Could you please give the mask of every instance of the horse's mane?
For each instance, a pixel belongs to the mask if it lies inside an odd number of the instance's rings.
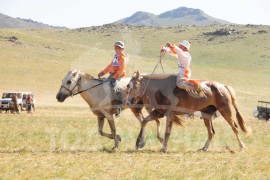
[[[80,72],[80,76],[86,79],[96,79],[91,75],[89,74],[84,72]]]
[[[84,72],[80,72],[80,76],[85,79],[91,80],[95,80],[101,82],[105,81],[104,80],[104,78],[98,79],[100,78],[96,78],[89,74]]]

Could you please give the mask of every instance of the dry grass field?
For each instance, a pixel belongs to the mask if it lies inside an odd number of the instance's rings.
[[[7,91],[31,91],[35,93],[37,104],[36,112],[31,115],[24,113],[18,114],[0,114],[0,179],[261,179],[270,179],[270,127],[269,122],[261,121],[251,116],[259,100],[270,101],[270,26],[200,27],[184,27],[156,29],[152,28],[121,27],[100,27],[72,30],[0,29],[0,93]],[[253,131],[253,135],[240,134],[247,148],[246,153],[240,153],[236,137],[227,123],[220,116],[213,121],[216,132],[208,151],[200,153],[195,151],[204,145],[207,137],[207,132],[201,119],[197,117],[193,119],[186,119],[185,127],[174,126],[169,141],[167,154],[159,152],[161,146],[156,137],[156,126],[154,122],[149,123],[146,129],[146,146],[141,150],[135,151],[136,138],[139,132],[140,125],[129,110],[125,110],[120,118],[116,119],[117,132],[122,138],[118,152],[110,152],[114,142],[99,135],[97,129],[97,120],[79,95],[68,99],[63,103],[57,103],[55,96],[68,69],[74,67],[96,76],[98,72],[108,64],[113,54],[112,43],[119,38],[127,44],[126,52],[130,58],[127,70],[129,76],[136,70],[149,73],[153,70],[159,55],[159,45],[168,42],[176,43],[183,39],[189,39],[192,44],[191,53],[193,57],[192,66],[193,77],[198,78],[215,80],[231,86],[235,89],[240,111]],[[222,28],[235,29],[240,32],[226,36],[205,36],[203,32],[210,32]],[[177,73],[177,66],[173,58],[165,56],[163,63],[166,73]],[[162,119],[162,132],[164,132],[164,119]],[[108,123],[104,131],[109,132]],[[18,39],[12,41],[13,36]],[[162,72],[160,68],[156,72]]]
[[[166,154],[159,152],[161,145],[156,138],[155,123],[149,123],[146,133],[146,145],[143,150],[135,151],[135,143],[139,128],[139,124],[128,110],[124,112],[121,117],[116,120],[117,130],[122,139],[118,153],[109,151],[113,145],[113,141],[100,136],[97,131],[97,121],[86,107],[72,107],[45,106],[38,108],[36,113],[29,115],[24,113],[19,115],[1,114],[0,119],[0,130],[1,134],[0,149],[0,173],[2,179],[48,179],[52,178],[77,179],[186,179],[269,179],[270,148],[269,144],[270,132],[269,123],[257,120],[250,115],[244,118],[253,129],[253,136],[247,136],[241,132],[242,137],[247,147],[246,153],[240,153],[236,137],[226,122],[220,117],[214,120],[216,134],[211,144],[208,152],[198,153],[197,149],[202,147],[207,137],[207,132],[202,121],[198,118],[187,120],[184,128],[174,125],[168,147],[169,152]],[[107,124],[104,131],[110,131]],[[165,126],[164,120],[162,126],[162,132]]]

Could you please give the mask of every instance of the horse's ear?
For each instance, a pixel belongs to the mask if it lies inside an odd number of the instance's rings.
[[[136,77],[136,73],[135,71],[132,75],[132,78],[135,78]]]
[[[73,77],[79,76],[80,72],[80,70],[79,70],[77,72],[76,70],[73,74]]]
[[[75,68],[70,68],[68,72],[69,73],[73,73],[77,71]]]
[[[138,79],[140,76],[140,74],[138,70],[136,73],[136,78]]]

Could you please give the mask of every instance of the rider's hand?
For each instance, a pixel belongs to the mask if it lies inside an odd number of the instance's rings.
[[[174,46],[170,43],[167,43],[166,46],[170,48]]]
[[[98,74],[98,78],[102,77],[104,74],[102,71]]]
[[[163,46],[164,45],[160,46],[160,52],[164,52],[165,51],[165,47]]]

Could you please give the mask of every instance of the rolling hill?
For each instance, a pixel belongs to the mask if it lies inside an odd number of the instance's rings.
[[[1,13],[0,14],[0,28],[63,28],[65,27],[60,27],[52,26],[45,24],[44,24],[40,22],[34,21],[30,19],[14,18]]]
[[[127,76],[131,76],[136,69],[141,72],[148,73],[152,71],[159,57],[159,46],[168,42],[177,43],[183,39],[188,39],[191,43],[191,49],[192,61],[191,65],[192,73],[192,77],[198,79],[210,79],[230,85],[236,90],[241,105],[245,104],[245,112],[251,113],[251,107],[255,107],[258,99],[269,100],[270,74],[270,58],[269,54],[270,46],[270,30],[269,26],[235,26],[235,25],[191,27],[165,27],[161,28],[147,27],[137,27],[126,25],[105,25],[101,26],[77,29],[0,29],[0,70],[0,91],[33,91],[36,95],[39,104],[56,103],[55,95],[65,74],[66,74],[69,68],[76,68],[89,73],[94,76],[109,63],[114,53],[113,44],[114,40],[121,40],[125,42],[126,46],[125,51],[129,58],[127,69]],[[166,55],[162,62],[166,73],[177,73],[177,64],[174,58]],[[161,73],[161,67],[157,68],[156,73]],[[73,98],[72,102],[76,102]]]
[[[200,9],[196,9],[184,7],[179,7],[179,8],[165,12],[159,15],[155,15],[147,12],[140,12],[142,11],[137,12],[131,16],[114,22],[114,24],[120,24],[139,25],[152,26],[159,27],[163,26],[167,27],[170,26],[191,25],[195,25],[200,26],[204,25],[233,24],[231,23],[223,20],[217,19],[208,15],[201,10]]]

